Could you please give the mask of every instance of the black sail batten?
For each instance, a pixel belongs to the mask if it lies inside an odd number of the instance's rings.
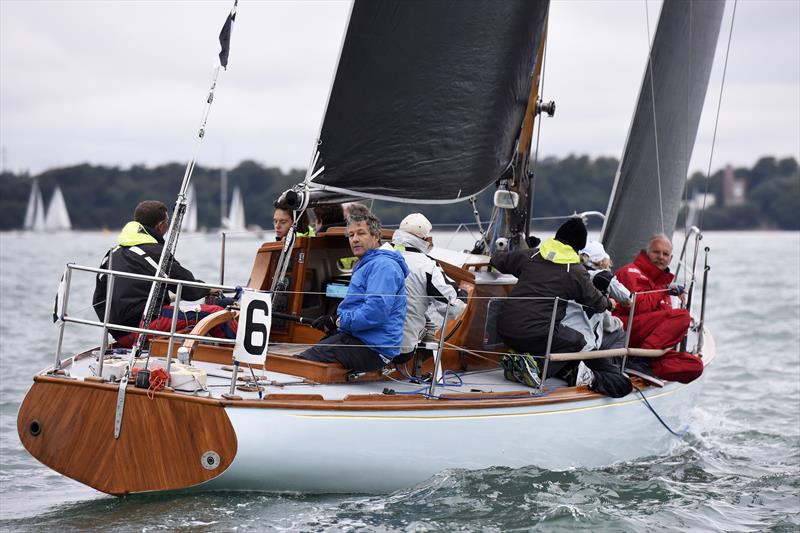
[[[629,261],[644,245],[650,236],[663,231],[670,237],[674,231],[709,80],[724,9],[724,0],[664,0],[650,56],[651,65],[647,66],[624,152],[616,177],[603,229],[602,240],[609,254],[619,264]],[[655,104],[655,129],[653,108]]]
[[[420,203],[447,203],[465,200],[493,184],[511,166],[530,91],[531,75],[543,37],[549,0],[477,1],[468,3],[442,0],[417,1],[389,0],[378,2],[355,0],[320,134],[318,168],[325,169],[310,182],[311,193],[324,190],[329,195],[368,197]]]

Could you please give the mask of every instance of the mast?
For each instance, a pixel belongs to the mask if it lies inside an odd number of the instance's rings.
[[[547,20],[545,20],[543,35],[538,47],[535,65],[532,71],[530,92],[510,177],[498,185],[518,194],[517,208],[503,210],[500,227],[495,233],[496,237],[504,237],[509,239],[511,249],[528,247],[525,238],[530,234],[530,212],[533,200],[534,177],[529,168],[532,139],[536,116],[545,111],[549,116],[553,116],[555,108],[553,101],[546,105],[542,105],[540,101],[539,88],[547,36]]]
[[[628,262],[644,245],[652,234],[661,233],[671,236],[674,231],[708,84],[724,9],[724,0],[665,0],[663,6],[625,148],[615,180],[602,232],[601,239],[611,257],[618,263]]]

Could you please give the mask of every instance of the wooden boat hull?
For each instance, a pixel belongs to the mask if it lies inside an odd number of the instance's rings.
[[[119,439],[113,437],[118,386],[107,385],[70,379],[38,376],[23,402],[17,420],[19,437],[30,454],[45,465],[62,474],[104,492],[116,495],[187,488],[218,476],[231,464],[237,453],[237,437],[223,406],[193,401],[189,398],[154,396],[151,400],[145,391],[131,387],[127,390],[122,428]]]

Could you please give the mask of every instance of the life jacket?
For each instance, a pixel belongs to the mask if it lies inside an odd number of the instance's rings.
[[[553,238],[551,238],[542,242],[539,248],[539,253],[542,258],[556,264],[571,264],[580,263],[580,258],[576,251],[569,245],[563,243]]]

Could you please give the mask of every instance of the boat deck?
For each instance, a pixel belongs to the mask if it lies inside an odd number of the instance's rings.
[[[342,400],[349,396],[357,395],[426,394],[430,384],[412,381],[395,372],[381,380],[359,381],[348,383],[337,383],[319,384],[299,376],[253,368],[243,367],[239,369],[235,394],[245,400],[259,400],[259,394],[254,384],[254,375],[262,389],[262,397],[271,394],[316,395],[325,400]],[[444,383],[436,386],[436,394],[498,393],[505,394],[518,392],[521,397],[536,394],[536,390],[504,378],[502,368],[457,373],[446,372]],[[205,371],[207,378],[206,389],[193,392],[174,391],[178,394],[218,399],[229,393],[234,366],[195,360],[191,365]],[[71,378],[83,379],[95,375],[91,367],[95,362],[95,357],[87,353],[84,357],[76,358],[66,369]],[[152,357],[149,362],[149,368],[161,367],[166,368],[166,359],[162,357]],[[546,384],[549,390],[566,387],[566,383],[558,379],[549,379]]]

